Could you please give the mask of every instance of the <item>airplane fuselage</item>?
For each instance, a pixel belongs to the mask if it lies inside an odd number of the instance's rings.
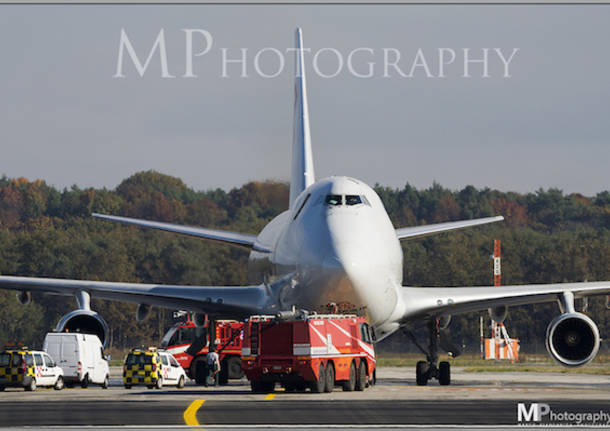
[[[400,312],[398,291],[402,281],[402,251],[393,226],[380,199],[373,189],[360,181],[346,177],[333,177],[315,182],[300,194],[290,209],[277,216],[262,230],[257,239],[257,245],[271,253],[252,251],[249,260],[249,281],[254,284],[264,282],[269,283],[293,273],[293,281],[281,289],[277,298],[281,309],[288,310],[292,307],[319,312],[327,312],[335,306],[340,312],[366,315],[374,329],[378,339],[385,337],[398,328],[394,315]]]

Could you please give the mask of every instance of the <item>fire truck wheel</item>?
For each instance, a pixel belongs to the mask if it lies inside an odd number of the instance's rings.
[[[418,361],[416,367],[416,382],[418,386],[423,386],[427,385],[428,379],[429,364],[427,362],[423,361]]]
[[[326,376],[325,369],[323,365],[324,364],[320,364],[318,376],[318,378],[310,383],[310,388],[312,392],[316,393],[320,393],[324,392],[326,384]]]
[[[344,391],[354,391],[356,384],[356,369],[355,364],[356,363],[352,362],[350,368],[350,370],[349,379],[344,382],[342,387]]]
[[[241,358],[238,356],[231,356],[227,361],[228,379],[240,379],[245,375],[241,367]]]
[[[220,371],[218,374],[219,378],[219,384],[222,385],[227,385],[228,383],[229,377],[229,373],[227,361],[223,361]]]
[[[275,387],[275,382],[262,382],[262,389],[264,393],[269,393],[274,391]]]
[[[191,374],[194,378],[198,385],[205,385],[207,378],[207,364],[204,357],[197,357],[192,361],[191,368]]]
[[[299,382],[296,384],[296,388],[297,392],[305,392],[307,388],[307,386],[306,382],[302,381],[303,382]]]
[[[263,392],[262,383],[261,381],[253,380],[251,382],[251,389],[253,393],[261,393]]]
[[[442,385],[450,385],[450,363],[445,361],[439,363],[439,384]]]
[[[356,391],[362,391],[365,389],[366,385],[367,376],[366,367],[364,360],[361,360],[358,368],[358,372],[356,382],[356,388],[355,386]]]
[[[294,392],[297,388],[297,384],[296,384],[292,382],[287,382],[283,384],[285,392]]]
[[[328,362],[326,369],[325,384],[326,382],[324,391],[327,392],[331,392],[334,390],[335,382],[335,375],[334,366],[332,362]]]
[[[185,381],[184,376],[181,376],[176,387],[179,389],[180,389],[184,388],[185,384]]]

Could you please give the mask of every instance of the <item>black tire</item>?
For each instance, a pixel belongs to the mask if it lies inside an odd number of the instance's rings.
[[[445,361],[439,363],[439,384],[445,386],[450,385],[451,380],[450,373],[450,363]]]
[[[154,389],[155,386],[153,385],[147,385],[147,389],[151,390]]]
[[[157,389],[162,389],[163,385],[163,379],[160,377],[159,377],[156,382],[154,387]]]
[[[129,390],[130,389],[133,387],[130,385],[124,385],[125,389]]]
[[[59,376],[56,381],[53,387],[54,390],[61,390],[64,388],[64,384],[63,377],[61,376]]]
[[[261,381],[256,380],[252,380],[251,383],[251,389],[253,393],[262,393],[263,391],[263,386]]]
[[[326,374],[325,369],[323,364],[320,364],[319,371],[317,379],[314,380],[310,382],[310,386],[311,392],[316,393],[320,393],[324,392],[326,384]]]
[[[81,388],[87,388],[89,386],[89,382],[90,383],[88,374],[86,374],[80,384],[81,386]]]
[[[218,383],[221,385],[227,385],[229,380],[229,376],[228,361],[227,362],[226,360],[222,362],[220,371],[217,373],[218,377]]]
[[[427,362],[423,361],[418,361],[416,367],[416,382],[418,386],[423,386],[427,385],[428,379],[429,368],[429,364]]]
[[[0,386],[0,392],[5,391],[6,387],[4,386]]]
[[[180,389],[184,388],[185,384],[185,380],[184,376],[180,376],[179,380],[176,386],[179,390]]]
[[[332,362],[328,362],[326,369],[325,383],[325,387],[324,391],[328,393],[332,392],[334,390],[335,382],[335,373],[334,366]]]
[[[35,378],[32,378],[29,384],[23,388],[27,391],[35,391],[37,386]]]
[[[345,391],[354,391],[356,386],[356,369],[355,364],[353,361],[350,366],[350,370],[349,379],[344,382],[342,386],[344,392]]]
[[[241,358],[238,356],[232,356],[228,358],[227,362],[228,378],[231,379],[240,379],[245,375],[241,366]]]
[[[376,369],[374,369],[372,375],[372,377],[370,382],[371,386],[374,386],[376,383]]]
[[[305,392],[307,388],[307,385],[305,381],[301,381],[296,384],[296,391],[299,392]]]
[[[296,391],[297,387],[297,384],[293,382],[287,382],[283,384],[283,385],[285,392],[292,392]]]
[[[106,375],[104,380],[101,386],[104,389],[108,389],[109,385],[109,377],[110,376]]]
[[[264,393],[270,393],[274,391],[275,387],[275,382],[262,382],[261,385],[262,385],[262,389]]]
[[[355,390],[358,391],[362,391],[366,388],[367,376],[365,361],[361,359],[358,369],[358,373],[357,374]]]
[[[205,357],[196,357],[193,361],[191,365],[191,374],[195,380],[198,385],[207,385],[207,374],[208,376],[207,363]]]

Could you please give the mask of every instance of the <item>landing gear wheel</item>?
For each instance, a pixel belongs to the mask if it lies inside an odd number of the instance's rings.
[[[86,374],[81,382],[81,388],[87,388],[89,384],[90,383],[88,374]]]
[[[451,380],[450,375],[450,363],[445,361],[443,361],[439,363],[439,374],[438,381],[439,379],[439,384],[444,386],[449,385],[450,385]]]
[[[30,382],[26,387],[25,385],[25,390],[28,391],[35,391],[37,386],[36,381],[33,377]]]
[[[55,389],[53,390],[61,390],[64,388],[64,384],[63,377],[61,376],[59,376],[53,388]]]
[[[355,390],[356,382],[356,369],[355,364],[356,363],[352,362],[350,368],[350,370],[349,379],[342,384],[343,391],[353,391]]]
[[[108,389],[109,385],[109,377],[110,376],[106,375],[104,380],[101,386],[104,389]]]
[[[366,372],[366,366],[363,359],[362,361],[361,359],[358,369],[358,374],[357,374],[355,390],[358,391],[362,391],[365,389],[366,385],[366,381],[367,377]]]
[[[163,380],[162,378],[158,378],[156,382],[155,387],[157,389],[162,389],[163,384]]]
[[[185,384],[185,380],[184,376],[181,376],[176,386],[179,390],[180,389],[184,388]]]
[[[325,384],[324,392],[330,393],[334,390],[335,382],[335,375],[334,366],[332,362],[328,362],[326,369]]]
[[[321,393],[324,392],[326,384],[326,377],[325,369],[322,363],[321,365],[320,363],[318,377],[316,380],[310,382],[310,386],[311,392],[317,393]]]
[[[241,358],[237,356],[231,356],[227,361],[228,379],[240,379],[245,375],[241,367]]]
[[[429,364],[425,361],[418,361],[416,365],[416,382],[418,386],[423,386],[427,385],[428,380],[429,376]]]

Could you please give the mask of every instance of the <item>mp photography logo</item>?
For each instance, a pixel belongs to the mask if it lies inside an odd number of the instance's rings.
[[[610,412],[601,410],[595,411],[571,411],[564,408],[560,409],[553,409],[550,404],[544,403],[520,403],[517,404],[517,422],[521,425],[541,425],[545,426],[552,425],[585,425],[606,426],[610,425]]]

